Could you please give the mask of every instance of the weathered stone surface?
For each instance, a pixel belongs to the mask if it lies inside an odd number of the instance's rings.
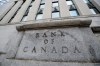
[[[6,46],[5,49],[6,47],[6,58],[14,58],[17,52],[21,41],[24,34],[24,32],[19,32],[13,36],[11,40],[10,38],[10,40]]]
[[[96,16],[94,17],[90,17],[88,18],[92,19],[92,23],[91,23],[90,27],[93,27],[100,26],[100,17],[99,14],[96,18]]]
[[[81,63],[75,62],[77,63],[71,62],[51,62],[43,61],[39,61],[25,60],[5,60],[2,64],[1,66],[100,66],[100,63]]]
[[[0,62],[3,62],[6,57],[6,54],[0,54]]]
[[[98,39],[100,42],[100,33],[95,33],[95,35]]]
[[[83,36],[84,43],[88,50],[90,54],[92,62],[93,61],[95,61],[96,60],[100,62],[100,43],[98,39],[97,40],[97,36],[96,38],[95,36],[91,30],[90,28],[85,29],[87,28],[80,28],[82,36]]]
[[[99,50],[100,52],[100,46],[97,40],[95,41],[93,40],[95,40],[91,30],[88,28],[81,28],[73,27],[75,28],[71,27],[73,28],[66,28],[50,29],[38,30],[26,31],[23,38],[19,48],[18,52],[16,56],[16,59],[31,59],[35,60],[50,61],[73,61],[73,62],[77,61],[81,62],[85,61],[83,62],[95,61],[99,61],[100,59],[100,55]]]
[[[79,27],[78,26],[82,27],[82,26],[86,27],[90,25],[92,20],[90,19],[74,19],[72,20],[68,19],[70,20],[65,20],[61,21],[63,20],[54,21],[50,22],[52,21],[47,22],[33,23],[20,26],[18,26],[15,28],[19,31],[22,31],[32,29],[39,29],[46,28],[59,27],[70,26],[70,27],[75,26]]]
[[[0,26],[0,62],[1,60],[1,59],[8,58],[10,58],[15,57],[17,50],[23,35],[23,32],[18,32],[16,29],[16,25],[9,25],[5,26]],[[3,57],[2,56],[3,53],[5,57]],[[5,56],[5,55],[6,55],[7,56]]]
[[[5,48],[11,38],[15,35],[16,35],[17,31],[15,27],[16,26],[0,26],[0,53],[6,53],[6,48]]]

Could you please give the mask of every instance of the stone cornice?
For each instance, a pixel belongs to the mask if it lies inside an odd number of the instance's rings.
[[[60,20],[56,21],[44,22],[37,23],[35,22],[28,24],[26,24],[19,26],[16,27],[17,30],[20,31],[33,29],[37,29],[46,28],[59,27],[66,27],[64,26],[69,27],[89,27],[92,21],[91,19],[73,19],[69,20]]]

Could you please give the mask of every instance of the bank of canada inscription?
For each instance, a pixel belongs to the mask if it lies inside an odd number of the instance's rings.
[[[73,45],[73,47],[72,49],[70,45],[70,47],[66,45],[70,42],[72,42],[74,44],[73,42],[81,43],[80,42],[79,40],[78,42],[78,39],[69,33],[64,31],[59,30],[57,31],[50,32],[38,33],[33,34],[35,35],[30,34],[29,37],[32,37],[30,38],[34,37],[33,40],[36,40],[41,43],[39,43],[40,45],[43,44],[43,46],[39,46],[41,47],[35,45],[35,44],[34,43],[37,43],[35,42],[34,42],[33,41],[34,46],[33,45],[30,50],[30,47],[31,46],[26,46],[23,48],[23,52],[29,52],[30,51],[32,53],[63,53],[63,54],[71,52],[72,53],[81,53],[81,52],[80,48],[75,45]],[[57,45],[57,41],[59,43],[60,42],[61,43],[65,42],[65,44],[59,44],[59,47],[55,45]],[[72,39],[67,43],[66,39],[67,40],[68,39]],[[69,37],[71,38],[66,38]]]

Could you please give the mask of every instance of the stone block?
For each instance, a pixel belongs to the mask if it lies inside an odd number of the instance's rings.
[[[95,62],[100,61],[100,45],[99,41],[96,40],[96,38],[92,32],[90,28],[86,27],[82,28],[74,27],[70,27],[68,28],[63,28],[47,29],[35,30],[25,31],[25,33],[22,40],[17,53],[16,55],[16,59],[29,59],[41,61],[57,61],[55,62],[59,61],[64,62],[62,61],[67,62]]]
[[[100,63],[85,63],[71,62],[51,62],[43,61],[39,61],[25,60],[7,60],[3,62],[1,66],[100,66]]]
[[[98,39],[100,42],[100,33],[95,33],[95,35]]]
[[[0,26],[0,53],[6,53],[6,48],[5,48],[11,38],[15,35],[16,35],[17,31],[15,27],[16,26]]]

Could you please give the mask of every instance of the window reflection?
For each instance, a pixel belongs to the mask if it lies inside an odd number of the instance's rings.
[[[41,9],[45,7],[45,5],[41,5],[40,8]]]
[[[86,0],[82,0],[85,2],[83,3],[88,3],[90,1]]]
[[[58,5],[58,3],[53,3],[53,6],[51,7],[57,7]]]
[[[24,16],[22,20],[23,21],[27,21],[27,16]]]
[[[66,1],[67,5],[73,5],[72,1]]]
[[[0,0],[0,5],[2,5],[8,2],[10,0]]]
[[[42,16],[43,18],[43,11],[45,7],[45,3],[43,2],[46,0],[42,0],[40,4],[40,6],[37,13],[36,20],[43,19]]]
[[[55,1],[53,1],[52,4],[52,18],[56,18],[60,17],[60,14],[58,2],[57,0]]]
[[[70,15],[73,16],[78,16],[78,14],[76,10],[72,10],[71,12],[70,10]]]
[[[36,18],[36,20],[42,19],[43,15],[44,14],[38,14]]]
[[[45,0],[41,0],[41,1],[40,5],[45,4]]]
[[[72,16],[78,16],[79,15],[77,9],[74,4],[72,0],[66,0],[66,4],[68,5],[70,14]]]
[[[52,14],[52,18],[56,18],[59,17],[60,13],[59,12],[55,12],[53,13]]]

